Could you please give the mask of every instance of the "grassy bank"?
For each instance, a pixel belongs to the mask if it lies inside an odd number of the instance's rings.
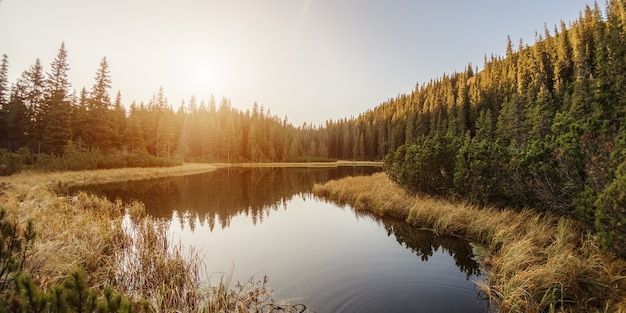
[[[238,163],[229,165],[235,167],[252,167],[256,168],[263,167],[295,167],[318,168],[324,167],[322,168],[345,166],[373,166],[382,167],[384,162],[368,161],[335,161],[331,162],[285,162],[263,163]]]
[[[371,176],[351,177],[314,186],[314,193],[342,204],[348,204],[359,210],[368,210],[381,215],[402,219],[414,226],[430,229],[437,233],[460,236],[487,246],[489,251],[482,260],[490,270],[488,281],[479,284],[499,312],[626,312],[626,262],[601,251],[591,235],[586,232],[583,227],[571,219],[536,213],[532,210],[514,211],[480,207],[423,197],[411,196],[391,182],[384,173],[379,173]]]
[[[219,286],[207,286],[200,280],[205,269],[197,252],[173,242],[168,233],[167,224],[146,215],[144,206],[140,203],[123,203],[85,194],[70,197],[61,192],[68,187],[109,182],[116,182],[201,173],[228,165],[186,164],[182,166],[167,168],[140,168],[44,173],[29,172],[0,178],[0,209],[7,212],[8,219],[18,225],[27,225],[28,221],[32,222],[37,235],[25,258],[22,274],[9,275],[8,279],[13,279],[25,273],[31,276],[35,286],[43,293],[61,290],[68,285],[68,278],[78,271],[85,274],[85,282],[89,291],[105,300],[106,287],[110,286],[134,301],[147,300],[151,307],[150,312],[249,312],[247,310],[292,312],[301,311],[295,307],[274,305],[265,280],[231,283],[226,275]],[[12,292],[17,296],[8,301],[25,312],[37,311],[31,305],[30,292],[18,297],[24,290]],[[37,301],[51,301],[47,305],[49,311],[53,301],[42,296]],[[12,290],[0,290],[2,297]],[[71,302],[65,309],[73,313]],[[135,309],[141,311],[141,305]]]

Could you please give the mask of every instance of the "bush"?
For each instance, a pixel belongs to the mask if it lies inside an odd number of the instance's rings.
[[[456,159],[456,167],[454,173],[454,179],[455,191],[465,198],[476,204],[485,205],[491,203],[495,203],[501,205],[516,205],[516,196],[513,194],[514,190],[508,186],[513,178],[511,174],[511,152],[497,142],[492,142],[485,140],[473,140],[467,140],[457,154]]]
[[[79,268],[69,273],[62,284],[56,284],[44,290],[37,286],[29,274],[23,271],[25,263],[36,236],[32,221],[28,221],[26,225],[22,227],[17,222],[9,220],[5,211],[1,210],[0,216],[0,313],[11,312],[100,312],[104,313],[113,312],[152,312],[151,307],[146,301],[134,302],[127,297],[115,291],[110,286],[101,290],[87,288],[87,280],[85,272]]]
[[[18,153],[14,153],[0,147],[0,176],[7,176],[18,172],[22,170],[23,164],[22,156]]]
[[[105,155],[97,149],[89,148],[84,147],[80,142],[69,141],[65,148],[62,156],[46,155],[42,154],[37,156],[37,160],[34,166],[37,169],[47,171],[76,171],[81,170],[104,169],[132,167],[169,167],[178,165],[182,162],[172,159],[152,156],[145,150],[133,153],[122,153]]]
[[[386,157],[384,167],[388,176],[396,183],[412,192],[423,192],[440,195],[446,195],[453,189],[453,178],[455,166],[455,157],[459,148],[459,141],[452,136],[438,134],[432,137],[423,136],[410,145],[405,144],[401,146],[394,152],[390,152]]]
[[[623,191],[626,190],[626,161],[617,168],[616,177],[599,196],[595,204],[595,228],[598,236],[604,248],[614,251],[623,258],[626,258],[626,193]]]

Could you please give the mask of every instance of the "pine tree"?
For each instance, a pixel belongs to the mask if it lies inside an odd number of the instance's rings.
[[[0,138],[8,138],[9,135],[8,130],[8,120],[7,108],[9,96],[8,73],[8,56],[4,53],[0,65]],[[0,146],[8,146],[7,140],[0,140]]]
[[[158,119],[157,129],[156,136],[156,156],[159,157],[171,158],[174,150],[175,133],[174,126],[174,113],[170,106],[164,109],[160,113]]]
[[[127,123],[126,110],[122,103],[122,98],[121,93],[119,90],[116,96],[115,101],[113,107],[114,127],[113,139],[115,148],[120,149],[125,143],[124,133],[125,133],[127,127]]]
[[[109,97],[108,91],[111,87],[112,79],[111,81],[108,63],[106,57],[103,57],[100,62],[99,67],[96,73],[95,79],[95,83],[92,88],[91,93],[92,106],[96,109],[102,110],[109,109],[111,104],[110,95]]]
[[[202,146],[202,159],[215,160],[215,161],[219,160],[220,143],[219,138],[220,131],[219,129],[220,125],[215,99],[213,95],[211,95],[208,102],[208,106],[203,110],[201,110],[201,115],[205,117],[203,118],[205,127],[203,131]]]
[[[62,101],[67,101],[70,95],[71,84],[68,79],[69,65],[67,59],[68,55],[63,42],[55,59],[51,64],[51,71],[47,74],[46,84],[48,96],[49,98],[53,98],[55,103],[58,103]]]
[[[56,57],[51,64],[51,70],[48,74],[46,80],[46,101],[41,113],[42,133],[44,146],[47,151],[59,155],[62,153],[63,149],[66,144],[72,137],[71,118],[72,104],[70,103],[71,95],[70,91],[71,85],[68,79],[69,64],[67,62],[67,52],[63,43]]]
[[[104,56],[95,75],[95,82],[91,89],[88,116],[88,121],[89,127],[87,130],[85,139],[90,146],[105,150],[112,148],[115,140],[115,134],[116,128],[115,121],[115,117],[111,109],[112,105],[108,91],[111,86],[111,80],[107,60]]]
[[[0,110],[8,103],[10,94],[9,84],[8,77],[9,63],[7,54],[3,54],[2,59],[0,62]]]
[[[141,117],[140,109],[134,101],[130,107],[130,111],[127,122],[127,127],[125,133],[126,140],[128,145],[131,152],[137,152],[145,150],[145,145],[144,141],[145,131]]]
[[[189,152],[190,148],[189,138],[190,138],[189,116],[187,113],[187,109],[183,101],[176,112],[175,117],[175,129],[178,130],[178,138],[176,146],[176,159],[184,162]]]
[[[555,93],[562,96],[567,88],[568,83],[572,81],[574,64],[573,66],[573,50],[569,35],[569,31],[566,27],[565,22],[561,21],[561,32],[556,37],[558,42],[556,46],[556,58],[553,68],[554,73],[553,77]],[[555,28],[555,34],[557,31]]]
[[[89,126],[88,123],[89,99],[89,95],[87,90],[84,86],[80,91],[78,99],[73,105],[71,117],[73,122],[71,122],[73,133],[73,140],[78,141],[82,141],[86,138]]]
[[[40,153],[43,145],[42,139],[43,127],[43,115],[45,104],[45,81],[44,72],[39,59],[36,59],[35,64],[29,67],[29,69],[23,72],[21,76],[17,81],[11,97],[16,107],[24,106],[26,111],[26,117],[27,123],[25,129],[9,129],[9,133],[17,137],[23,136],[23,139],[33,152]]]

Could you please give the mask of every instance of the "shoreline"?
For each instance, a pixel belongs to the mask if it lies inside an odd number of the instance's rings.
[[[488,281],[477,284],[489,298],[493,308],[499,312],[550,312],[554,311],[577,312],[626,312],[626,262],[600,250],[592,235],[587,232],[580,223],[567,218],[535,212],[529,209],[516,211],[474,206],[462,203],[454,203],[440,199],[410,195],[390,181],[384,173],[377,173],[370,176],[350,177],[315,185],[313,189],[314,194],[344,205],[350,205],[356,210],[368,211],[384,216],[401,219],[412,226],[431,230],[438,234],[459,236],[486,247],[486,252],[481,261],[488,269]]]
[[[0,176],[0,187],[3,185],[26,185],[33,186],[46,180],[50,184],[61,184],[70,187],[102,183],[119,182],[148,179],[179,176],[190,175],[213,171],[222,168],[232,167],[233,168],[252,168],[279,167],[320,168],[350,166],[370,166],[375,167],[382,166],[383,162],[363,161],[337,161],[333,162],[312,162],[308,163],[304,162],[284,163],[185,163],[182,165],[170,167],[126,168],[73,171],[50,172],[26,171],[9,176]]]
[[[173,243],[162,222],[145,214],[145,208],[142,203],[132,202],[110,201],[103,197],[81,193],[72,197],[65,197],[63,191],[70,187],[94,184],[130,181],[197,174],[228,167],[253,166],[252,164],[221,164],[187,163],[180,166],[159,168],[131,168],[57,172],[42,172],[28,171],[0,178],[0,200],[7,217],[19,227],[32,223],[37,236],[29,250],[23,271],[14,275],[32,277],[35,288],[42,293],[64,288],[66,279],[77,272],[84,272],[86,288],[102,299],[102,288],[109,286],[137,305],[147,301],[153,309],[144,309],[137,312],[180,312],[231,311],[234,307],[260,310],[272,302],[271,291],[263,281],[251,284],[244,282],[240,289],[230,285],[230,278],[226,275],[218,286],[204,285],[199,279],[203,266],[197,251],[186,251],[181,245]],[[288,303],[274,304],[277,309],[285,311],[296,307]],[[334,162],[323,166],[361,165],[354,162]],[[124,262],[128,256],[134,259],[130,266],[120,268],[119,264]],[[302,167],[308,164],[273,164],[282,167]],[[8,289],[0,291],[16,295],[22,292]]]
[[[600,250],[589,233],[578,223],[570,219],[535,212],[531,210],[515,211],[479,207],[432,198],[410,195],[392,183],[383,172],[368,176],[350,177],[313,186],[315,194],[344,205],[349,204],[357,210],[369,211],[379,215],[401,219],[412,226],[431,230],[439,234],[459,236],[488,248],[481,261],[488,269],[488,281],[478,285],[490,299],[494,308],[501,312],[536,312],[555,311],[626,312],[626,262]],[[79,262],[96,268],[91,277],[99,278],[101,268],[113,268],[111,253],[104,242],[115,245],[112,241],[119,235],[119,229],[111,230],[111,223],[120,225],[119,211],[135,205],[109,202],[100,198],[83,196],[75,203],[58,196],[54,190],[63,187],[197,174],[227,167],[312,167],[365,166],[381,166],[378,162],[344,162],[327,163],[231,164],[186,163],[172,168],[137,168],[68,172],[27,172],[0,178],[0,200],[4,201],[6,209],[21,222],[34,218],[42,234],[33,255],[38,273],[56,272],[43,277],[51,281],[59,279],[60,272],[67,272]],[[93,259],[94,254],[100,255],[105,264]],[[60,256],[56,251],[66,251],[71,257]],[[94,245],[103,250],[81,250]]]

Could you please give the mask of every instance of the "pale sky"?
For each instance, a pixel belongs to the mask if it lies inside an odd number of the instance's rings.
[[[484,55],[503,55],[508,34],[516,47],[521,37],[525,43],[534,43],[536,31],[543,34],[545,24],[551,30],[563,20],[567,23],[575,21],[587,3],[593,7],[593,1],[573,0],[444,0],[177,0],[0,0],[0,53],[9,56],[9,77],[11,85],[38,57],[47,72],[63,41],[68,52],[69,76],[75,90],[92,87],[101,58],[107,57],[113,83],[110,92],[112,98],[121,90],[123,104],[128,106],[134,100],[148,102],[161,86],[174,108],[192,96],[207,100],[212,93],[218,101],[223,97],[229,98],[233,106],[242,110],[251,109],[255,101],[281,118],[285,116],[296,126],[304,122],[318,124],[360,114],[399,94],[411,92],[416,85],[452,72],[464,70],[469,63],[482,70]]]

